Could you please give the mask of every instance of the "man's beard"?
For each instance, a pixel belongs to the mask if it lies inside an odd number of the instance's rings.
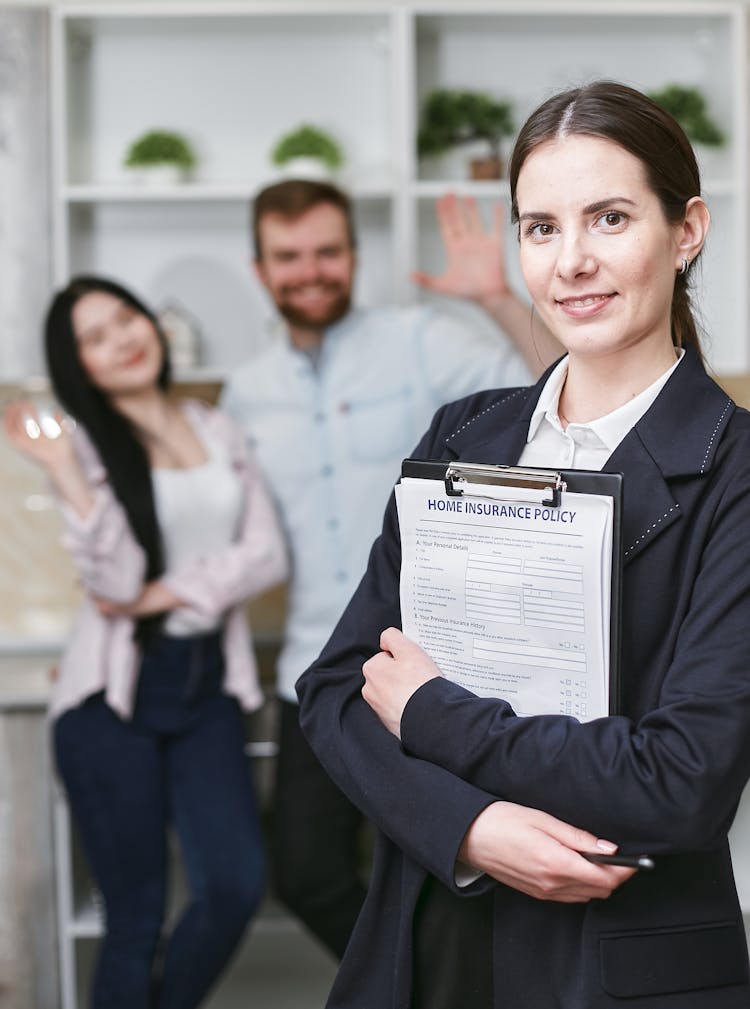
[[[344,317],[350,309],[351,303],[351,291],[336,284],[338,294],[324,313],[309,313],[304,309],[292,304],[282,296],[276,303],[277,310],[287,322],[293,326],[306,329],[326,329]]]

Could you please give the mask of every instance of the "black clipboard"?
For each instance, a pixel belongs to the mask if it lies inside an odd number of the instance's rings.
[[[612,497],[613,503],[612,553],[610,611],[609,714],[618,714],[622,709],[620,655],[622,587],[622,517],[623,475],[618,473],[571,469],[566,470],[439,461],[428,461],[408,458],[402,461],[402,477],[439,480],[443,483],[448,496],[464,495],[466,484],[477,485],[509,486],[544,492],[543,504],[550,507],[560,507],[566,491]],[[473,489],[471,497],[482,496]]]

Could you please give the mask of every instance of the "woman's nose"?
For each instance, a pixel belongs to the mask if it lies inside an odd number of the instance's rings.
[[[591,248],[586,236],[577,233],[563,236],[558,246],[558,254],[556,266],[556,271],[562,279],[574,279],[578,277],[590,275],[596,271],[597,265]]]

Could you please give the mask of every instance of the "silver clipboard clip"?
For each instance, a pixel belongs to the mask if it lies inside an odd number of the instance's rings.
[[[542,505],[558,508],[561,502],[561,493],[567,486],[560,472],[549,470],[504,466],[494,466],[465,463],[448,465],[445,474],[445,489],[448,496],[461,496],[465,493],[467,484],[481,484],[499,486],[510,486],[521,489],[540,490],[547,492],[550,499],[543,500]]]

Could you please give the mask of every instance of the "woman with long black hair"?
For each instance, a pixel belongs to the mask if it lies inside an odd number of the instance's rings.
[[[54,393],[69,417],[44,421],[27,402],[12,404],[5,416],[5,432],[18,449],[45,469],[59,498],[66,541],[86,593],[62,659],[51,707],[56,760],[91,868],[104,899],[107,921],[91,997],[94,1009],[190,1009],[199,1005],[227,962],[260,900],[264,876],[260,824],[244,746],[243,710],[255,710],[262,701],[243,608],[244,601],[285,577],[286,559],[282,535],[268,495],[238,429],[220,411],[195,401],[178,402],[168,396],[170,373],[167,343],[155,316],[134,294],[110,280],[84,275],[73,279],[52,301],[46,320],[46,356]],[[189,903],[159,951],[165,916],[168,824],[177,834],[191,891]]]

